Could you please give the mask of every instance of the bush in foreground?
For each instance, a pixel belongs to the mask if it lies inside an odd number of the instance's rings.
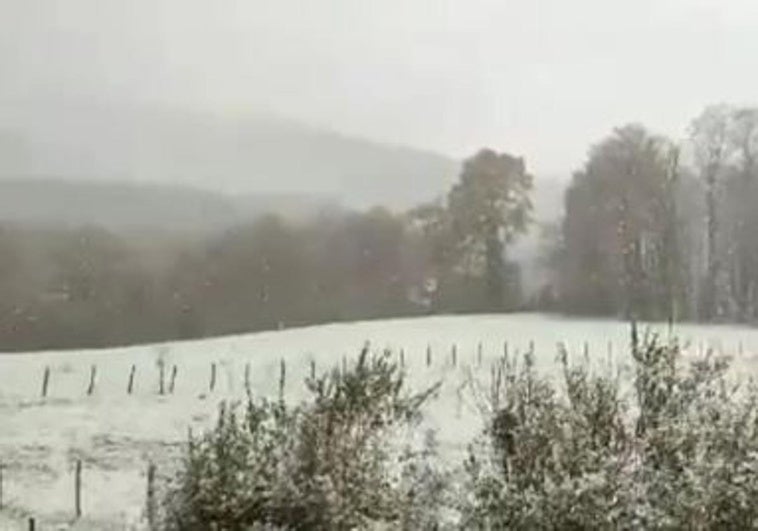
[[[462,527],[473,529],[745,529],[758,528],[758,425],[756,406],[758,394],[752,385],[740,386],[727,376],[728,359],[711,355],[686,363],[677,342],[650,337],[639,343],[634,332],[632,346],[634,372],[632,389],[625,393],[619,374],[600,374],[591,370],[588,360],[571,366],[565,351],[560,350],[563,390],[536,374],[529,355],[521,365],[504,358],[499,364],[489,400],[491,414],[486,436],[473,446],[466,467],[468,501],[462,505]]]
[[[421,407],[434,390],[414,395],[404,390],[404,376],[386,355],[372,357],[364,350],[354,368],[306,381],[312,399],[294,409],[278,402],[248,400],[245,408],[223,406],[216,427],[190,444],[185,464],[165,503],[165,529],[438,529],[452,524],[441,515],[455,515],[454,527],[465,529],[687,529],[758,528],[758,393],[752,384],[737,385],[729,374],[729,360],[709,353],[695,360],[684,357],[678,342],[650,336],[639,342],[635,331],[632,342],[632,377],[598,369],[587,359],[571,363],[565,350],[559,350],[560,377],[556,381],[538,373],[529,354],[522,360],[503,358],[497,362],[486,398],[486,431],[471,444],[469,456],[453,482],[439,471],[433,441],[410,452],[399,443],[417,426]]]
[[[245,410],[222,404],[217,426],[197,440],[191,440],[183,469],[165,500],[164,528],[185,530],[228,529],[359,529],[377,527],[416,529],[435,519],[429,496],[416,496],[417,491],[434,492],[434,480],[422,460],[426,455],[409,452],[399,444],[403,435],[410,434],[419,417],[419,409],[436,388],[414,395],[404,388],[404,375],[389,359],[389,355],[371,356],[365,348],[354,367],[344,372],[336,371],[305,381],[312,399],[299,407],[290,408],[283,402],[257,401],[249,394]]]

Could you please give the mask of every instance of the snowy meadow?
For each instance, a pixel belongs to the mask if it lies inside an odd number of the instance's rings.
[[[312,370],[322,371],[353,362],[366,341],[373,352],[389,349],[407,371],[411,388],[420,389],[440,381],[440,393],[425,406],[422,431],[434,430],[446,465],[452,470],[462,463],[467,445],[484,426],[472,381],[488,382],[491,364],[507,350],[515,356],[533,349],[537,369],[548,374],[556,367],[557,344],[565,344],[571,357],[588,354],[593,363],[609,363],[622,368],[628,360],[629,326],[623,322],[572,319],[536,314],[454,316],[345,323],[213,339],[98,350],[9,354],[0,356],[0,460],[3,466],[3,516],[9,526],[30,516],[57,524],[75,519],[75,472],[77,460],[82,463],[80,507],[84,521],[136,529],[145,520],[148,463],[156,464],[156,484],[171,473],[190,431],[197,433],[213,425],[220,401],[243,399],[246,380],[257,397],[277,397],[284,367],[284,394],[287,401],[294,404],[305,398],[304,380]],[[691,353],[707,349],[735,355],[735,371],[748,376],[753,369],[754,353],[758,352],[758,330],[729,326],[679,325],[674,331]],[[650,329],[667,335],[667,326],[654,324]]]

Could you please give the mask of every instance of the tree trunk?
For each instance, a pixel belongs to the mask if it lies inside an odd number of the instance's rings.
[[[503,245],[496,233],[490,233],[487,238],[486,243],[486,278],[485,287],[487,291],[486,298],[488,305],[488,310],[495,311],[500,311],[504,309],[505,305],[510,305],[514,302],[508,299],[512,297],[506,297],[506,292],[504,278],[504,259],[503,255],[504,251]]]
[[[681,283],[681,259],[680,254],[677,206],[678,162],[679,153],[675,149],[670,155],[669,165],[667,171],[664,193],[664,229],[662,245],[663,258],[662,262],[663,274],[664,304],[665,316],[671,324],[679,318],[680,287]]]
[[[701,311],[701,317],[705,320],[712,320],[717,314],[718,299],[717,286],[719,270],[719,261],[717,251],[717,234],[718,230],[716,206],[716,173],[715,169],[709,168],[706,182],[706,199],[707,219],[706,242],[707,266]]]

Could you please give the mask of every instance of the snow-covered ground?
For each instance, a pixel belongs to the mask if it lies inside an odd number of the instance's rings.
[[[549,370],[555,366],[556,343],[563,342],[577,355],[582,353],[586,341],[591,358],[606,361],[610,350],[615,361],[624,362],[629,341],[629,325],[615,321],[570,319],[536,314],[452,316],[346,323],[194,341],[108,349],[0,355],[0,461],[4,466],[0,529],[17,529],[31,514],[43,522],[65,522],[74,516],[74,462],[83,461],[82,509],[87,520],[77,528],[136,529],[145,505],[147,462],[153,460],[163,472],[179,453],[190,428],[197,431],[212,424],[220,400],[243,397],[246,367],[249,363],[252,389],[260,395],[277,395],[281,359],[286,361],[286,398],[295,402],[305,397],[303,382],[313,359],[319,371],[353,359],[367,340],[375,350],[390,348],[397,356],[402,348],[411,384],[417,390],[442,379],[441,395],[427,407],[427,427],[435,428],[446,458],[453,465],[482,424],[470,390],[461,388],[471,371],[483,380],[488,377],[490,362],[503,353],[505,341],[511,353],[524,352],[533,341],[538,368]],[[747,375],[753,370],[754,353],[758,353],[758,330],[740,327],[680,325],[675,332],[695,350],[711,347],[738,356],[737,367]],[[159,359],[164,361],[167,393],[173,366],[177,367],[174,394],[159,395]],[[47,398],[40,397],[46,366],[51,370]],[[87,395],[92,365],[97,367],[94,393]],[[127,394],[128,378],[134,364],[135,370],[133,394]],[[210,392],[211,366],[217,364],[215,389]],[[432,348],[432,366],[426,367],[426,347]],[[456,345],[457,367],[452,366],[452,345]],[[482,364],[477,353],[481,343]]]

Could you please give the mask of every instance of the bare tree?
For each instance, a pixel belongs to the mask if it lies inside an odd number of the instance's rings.
[[[726,256],[730,261],[730,284],[731,298],[735,304],[736,317],[744,322],[756,318],[756,292],[758,288],[758,244],[756,244],[756,233],[758,218],[755,213],[756,206],[755,201],[758,196],[758,182],[756,178],[758,167],[758,108],[740,108],[733,111],[730,138],[734,166],[732,174],[729,205],[726,214],[732,217],[729,246]]]
[[[693,149],[694,161],[705,186],[706,220],[706,269],[700,310],[701,318],[708,320],[719,314],[719,277],[721,265],[717,246],[719,233],[718,206],[718,190],[719,180],[730,153],[730,125],[732,110],[728,105],[714,105],[706,108],[691,124],[690,137]]]

